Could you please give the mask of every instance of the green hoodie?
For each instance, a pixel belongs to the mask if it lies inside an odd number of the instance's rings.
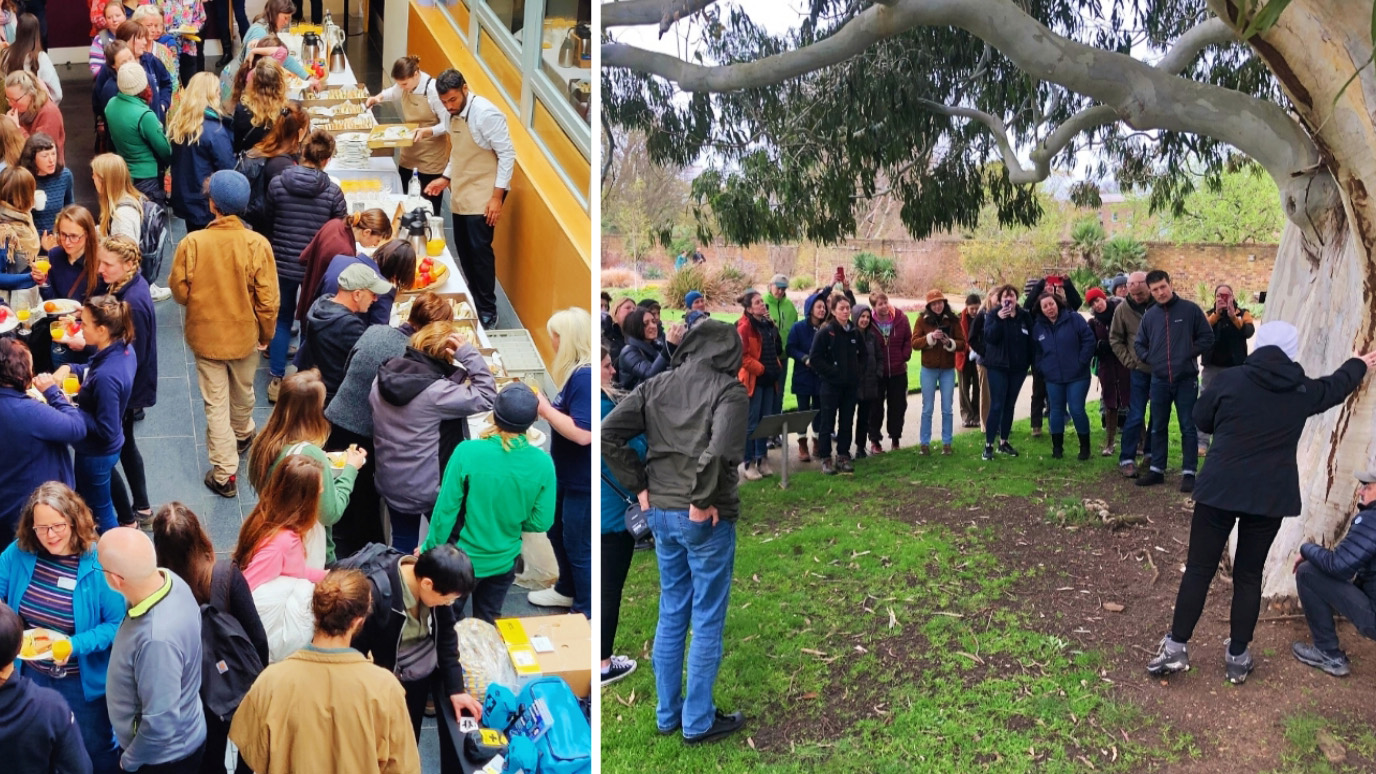
[[[128,166],[131,179],[137,180],[157,177],[159,167],[171,161],[171,147],[162,127],[152,109],[141,98],[120,93],[116,95],[105,107],[105,116],[112,143],[120,156],[124,158]]]

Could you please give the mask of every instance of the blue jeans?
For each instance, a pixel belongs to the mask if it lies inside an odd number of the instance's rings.
[[[1141,436],[1153,380],[1149,373],[1133,369],[1130,373],[1130,398],[1127,421],[1122,428],[1120,458],[1119,465],[1126,465],[1135,461],[1138,443]]]
[[[1008,369],[987,367],[990,396],[990,403],[988,419],[985,430],[986,444],[993,445],[997,436],[1006,441],[1010,436],[1014,412],[1019,393],[1027,375],[1025,371],[1013,372]]]
[[[1150,430],[1152,437],[1151,471],[1164,472],[1167,461],[1167,444],[1168,426],[1172,404],[1175,409],[1181,434],[1182,452],[1182,475],[1192,475],[1196,472],[1198,455],[1197,432],[1193,418],[1193,410],[1198,398],[1198,383],[1196,377],[1189,377],[1173,382],[1153,377],[1150,386],[1151,420]]]
[[[98,529],[102,533],[119,525],[110,488],[112,471],[119,460],[120,455],[118,451],[111,454],[98,456],[89,456],[78,452],[75,456],[75,468],[76,490],[91,510]]]
[[[953,412],[952,408],[955,385],[955,369],[935,369],[922,367],[920,371],[920,382],[923,401],[920,428],[920,444],[929,445],[932,432],[932,421],[938,386],[940,391],[942,412],[942,445],[950,445],[952,441],[953,427]]]
[[[429,514],[400,512],[388,507],[387,513],[391,531],[391,545],[395,549],[409,555],[417,548],[421,541],[419,530],[422,517]]]
[[[1085,408],[1086,400],[1090,385],[1090,379],[1086,378],[1072,383],[1059,384],[1047,382],[1046,387],[1049,404],[1049,424],[1051,434],[1064,433],[1067,405],[1077,435],[1086,435],[1090,434],[1090,424]]]
[[[574,599],[571,611],[591,617],[591,533],[592,527],[591,492],[560,491],[559,496],[562,527],[559,537],[560,547],[565,555],[569,573],[568,586]],[[564,570],[561,569],[560,585],[555,588],[565,586]],[[551,529],[550,536],[552,543],[556,537]]]
[[[291,328],[296,314],[297,304],[297,294],[300,282],[284,278],[279,275],[278,280],[280,296],[279,312],[277,318],[275,332],[269,348],[270,375],[274,377],[284,377],[286,368],[288,351],[291,337]]]
[[[657,727],[666,731],[680,726],[686,738],[706,733],[714,723],[713,691],[723,654],[723,632],[733,573],[736,544],[735,523],[721,519],[715,527],[709,522],[692,522],[686,510],[649,509],[646,519],[653,533],[660,574],[661,598],[653,654],[657,703]],[[690,624],[693,636],[687,659],[687,691],[683,691],[684,653]]]
[[[80,731],[84,746],[92,762],[93,774],[119,774],[119,750],[109,717],[105,695],[89,702],[85,697],[80,677],[75,674],[62,678],[53,678],[34,669],[25,670],[25,676],[31,679],[35,685],[55,690],[64,698],[72,711],[75,722]]]
[[[749,410],[745,446],[744,463],[752,463],[767,456],[767,439],[751,439],[763,417],[769,414],[773,409],[778,382],[772,381],[767,382],[762,378],[757,379],[754,394],[749,397]]]

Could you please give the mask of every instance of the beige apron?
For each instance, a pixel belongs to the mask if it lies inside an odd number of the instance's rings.
[[[450,154],[450,139],[448,134],[440,134],[418,142],[401,150],[400,159],[400,166],[407,169],[415,169],[426,175],[442,175]],[[403,95],[400,101],[403,122],[417,124],[423,129],[440,123],[421,87],[417,87],[412,93]]]
[[[481,215],[485,213],[486,204],[491,200],[495,186],[498,163],[497,156],[494,151],[479,147],[474,140],[467,121],[463,117],[453,116],[450,123],[449,134],[452,139],[451,164],[451,210],[458,215]]]

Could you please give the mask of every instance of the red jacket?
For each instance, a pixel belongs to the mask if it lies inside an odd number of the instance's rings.
[[[889,377],[907,373],[907,365],[912,355],[912,337],[911,326],[906,313],[893,308],[894,321],[888,336],[884,336],[877,320],[872,315],[875,330],[884,341],[886,356],[878,374],[881,377]]]
[[[956,368],[959,371],[963,371],[966,365],[968,354],[970,350],[969,344],[971,327],[975,319],[968,312],[963,310],[959,316],[960,327],[963,334],[964,341],[962,341],[955,354]]]
[[[297,304],[296,315],[297,322],[303,322],[330,263],[338,255],[356,255],[357,249],[351,228],[344,218],[336,218],[327,222],[307,245],[300,255],[299,262],[305,265],[305,274],[301,287],[301,301]]]
[[[743,314],[736,324],[737,331],[743,343],[742,365],[738,373],[738,378],[746,388],[748,395],[753,396],[757,378],[764,375],[765,367],[760,359],[762,352],[762,340],[758,332],[754,328],[747,314]]]

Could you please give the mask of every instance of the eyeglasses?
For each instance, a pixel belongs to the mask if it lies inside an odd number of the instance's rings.
[[[80,232],[76,233],[59,232],[59,237],[62,242],[67,243],[75,243],[85,239],[85,234]]]
[[[34,524],[33,529],[36,534],[40,536],[56,535],[60,535],[66,532],[70,526],[66,523],[62,522],[50,525],[42,525]]]

